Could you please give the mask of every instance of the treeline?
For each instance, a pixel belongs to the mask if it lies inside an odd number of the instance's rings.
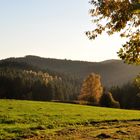
[[[110,91],[112,94],[115,100],[116,100],[120,103],[120,107],[122,108],[129,109],[140,109],[140,85],[136,85],[135,83],[129,83],[125,85],[124,85],[121,87],[112,87],[110,90]]]
[[[37,100],[47,101],[56,100],[67,101],[71,100],[75,100],[79,92],[80,87],[78,86],[79,84],[73,78],[64,76],[62,77],[54,76],[50,75],[46,72],[29,70],[25,70],[18,68],[19,69],[15,68],[11,67],[11,68],[7,66],[8,67],[1,67],[0,70],[0,98],[13,99],[18,99]]]
[[[137,77],[135,82],[129,83],[121,87],[115,86],[105,90],[105,87],[102,85],[101,80],[102,77],[100,75],[92,73],[87,76],[83,82],[81,82],[80,78],[76,75],[68,73],[63,73],[47,69],[47,70],[40,69],[39,67],[30,65],[30,64],[12,61],[0,61],[0,98],[13,99],[39,100],[44,101],[49,101],[56,100],[54,101],[72,102],[78,100],[82,103],[86,104],[102,106],[109,107],[117,107],[131,109],[140,109],[140,76]]]
[[[100,75],[92,73],[88,75],[83,82],[80,94],[78,97],[79,100],[81,104],[85,104],[101,106],[108,107],[117,108],[134,109],[140,109],[140,76],[137,77],[135,81],[136,82],[129,83],[121,87],[113,87],[109,89],[105,89],[102,85],[101,83],[101,79]]]

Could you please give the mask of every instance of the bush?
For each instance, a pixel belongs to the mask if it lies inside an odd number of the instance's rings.
[[[101,106],[115,108],[120,108],[120,103],[117,101],[115,101],[111,93],[109,91],[108,93],[104,93],[102,96],[101,100],[100,101]]]

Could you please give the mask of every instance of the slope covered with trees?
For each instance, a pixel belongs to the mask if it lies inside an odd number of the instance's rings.
[[[86,76],[93,72],[101,76],[101,80],[102,85],[101,88],[106,88],[108,93],[109,91],[112,93],[106,94],[104,93],[107,92],[103,90],[103,98],[101,98],[102,103],[99,103],[100,99],[99,98],[98,105],[112,107],[119,106],[119,103],[121,108],[135,108],[140,109],[139,86],[139,82],[137,77],[136,81],[136,85],[132,83],[126,86],[122,84],[127,83],[129,81],[133,81],[135,77],[138,73],[140,69],[140,67],[133,66],[127,65],[122,63],[122,61],[116,60],[111,60],[97,63],[77,61],[65,60],[50,59],[33,56],[27,56],[22,58],[11,58],[4,60],[0,60],[0,98],[17,99],[40,100],[46,101],[59,100],[57,101],[72,102],[78,99],[78,97],[83,96],[85,90],[86,95],[89,94],[90,89],[94,91],[96,90],[95,84],[92,85],[92,81],[94,76]],[[91,95],[90,100],[95,99],[96,94]],[[83,81],[84,78],[87,77],[87,80]],[[111,103],[107,103],[106,99]],[[91,105],[92,104],[96,105],[92,101]],[[97,79],[96,81],[101,81]],[[97,94],[97,96],[101,94]]]
[[[46,72],[39,71],[37,72],[30,70],[31,71],[27,70],[18,69],[7,67],[2,67],[4,68],[0,68],[0,98],[13,99],[19,99],[38,100],[47,101],[54,100],[58,100],[65,101],[74,100],[78,94],[79,86],[80,85],[75,86],[76,84],[76,82],[72,79],[65,77],[62,78],[57,76],[52,76],[50,75]]]
[[[61,76],[64,75],[72,78],[77,80],[81,83],[86,76],[93,72],[101,75],[102,82],[104,86],[108,87],[115,86],[121,86],[129,81],[132,81],[138,74],[140,70],[140,66],[134,66],[125,64],[120,60],[111,60],[100,62],[91,62],[77,61],[65,60],[55,59],[45,58],[34,56],[28,56],[24,57],[16,58],[11,58],[4,60],[3,60],[5,64],[5,61],[16,62],[22,63],[34,67],[34,70],[38,69],[39,70],[43,70],[47,72],[52,75],[57,75]],[[0,66],[2,62],[3,61],[0,61]]]

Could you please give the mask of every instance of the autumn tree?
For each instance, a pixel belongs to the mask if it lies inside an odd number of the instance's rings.
[[[99,105],[100,99],[102,95],[103,91],[103,88],[101,84],[101,80],[99,79],[101,79],[100,75],[92,73],[91,74],[87,76],[87,77],[83,82],[80,94],[78,98],[80,101],[84,101],[90,103],[88,104]]]
[[[127,38],[128,41],[126,42],[118,52],[118,56],[125,62],[130,64],[134,63],[136,64],[140,64],[140,0],[91,0],[90,2],[93,7],[93,9],[90,9],[90,14],[93,18],[93,23],[95,23],[96,27],[96,28],[91,31],[87,31],[86,34],[90,40],[95,39],[98,35],[103,33],[104,32],[109,33],[107,34],[111,35],[116,32],[120,33],[120,36],[123,37]]]

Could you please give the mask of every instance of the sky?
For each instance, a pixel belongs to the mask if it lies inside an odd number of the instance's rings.
[[[110,37],[106,34],[104,34],[93,41],[88,40],[87,36],[85,35],[85,31],[92,30],[96,26],[92,24],[90,16],[88,12],[91,7],[88,0],[0,0],[0,59],[11,57],[22,57],[26,55],[35,55],[43,57],[51,58],[66,59],[76,60],[91,61],[103,61],[109,59],[118,59],[116,51],[117,52],[121,46],[123,41],[118,34],[116,34]]]

